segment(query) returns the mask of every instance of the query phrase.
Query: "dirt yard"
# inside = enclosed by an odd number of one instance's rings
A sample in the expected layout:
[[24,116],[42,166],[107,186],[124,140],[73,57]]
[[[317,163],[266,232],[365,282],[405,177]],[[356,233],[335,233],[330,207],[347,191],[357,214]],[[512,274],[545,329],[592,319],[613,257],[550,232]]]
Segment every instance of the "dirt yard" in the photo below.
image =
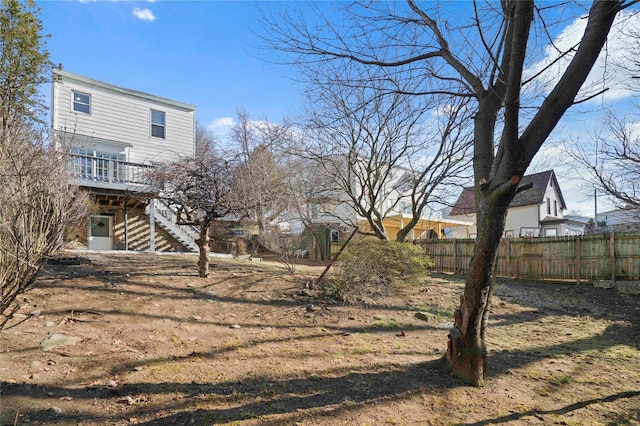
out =
[[323,302],[321,289],[306,288],[323,269],[318,266],[301,266],[293,277],[277,264],[214,259],[209,279],[197,278],[195,256],[182,255],[86,254],[87,264],[49,264],[33,290],[24,295],[18,324],[0,333],[0,416],[2,425],[46,424],[69,425],[442,425],[640,425],[640,296],[568,284],[501,281],[497,284],[491,318],[489,376],[485,388],[469,388],[447,374],[442,360],[454,309],[464,286],[460,279],[443,275],[432,276],[420,287],[403,288],[397,295],[375,305],[351,306]]

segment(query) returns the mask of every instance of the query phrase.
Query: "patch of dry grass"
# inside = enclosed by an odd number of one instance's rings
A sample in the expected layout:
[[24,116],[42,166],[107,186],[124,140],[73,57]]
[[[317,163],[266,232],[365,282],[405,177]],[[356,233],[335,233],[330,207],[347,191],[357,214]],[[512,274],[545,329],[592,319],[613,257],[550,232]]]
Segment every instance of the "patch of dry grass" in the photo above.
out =
[[[193,256],[108,255],[92,257],[93,264],[51,268],[40,280],[40,286],[28,294],[29,303],[22,311],[40,309],[42,314],[0,334],[0,359],[2,396],[1,425],[12,424],[18,411],[18,424],[83,424],[87,425],[164,424],[310,425],[315,424],[434,424],[525,424],[640,424],[639,297],[580,286],[501,281],[496,289],[489,332],[490,365],[487,385],[480,389],[465,387],[447,374],[441,359],[445,349],[450,318],[446,313],[456,306],[463,284],[460,278],[433,276],[421,287],[407,286],[373,306],[327,305],[327,309],[309,312],[307,305],[323,306],[321,290],[309,297],[298,292],[321,271],[321,267],[298,267],[298,276],[292,276],[276,264],[213,260],[211,278],[198,279]],[[53,332],[83,337],[79,344],[42,353],[37,347],[38,343]],[[417,320],[413,314],[420,311],[432,313],[435,322]],[[75,321],[64,321],[73,310]]]

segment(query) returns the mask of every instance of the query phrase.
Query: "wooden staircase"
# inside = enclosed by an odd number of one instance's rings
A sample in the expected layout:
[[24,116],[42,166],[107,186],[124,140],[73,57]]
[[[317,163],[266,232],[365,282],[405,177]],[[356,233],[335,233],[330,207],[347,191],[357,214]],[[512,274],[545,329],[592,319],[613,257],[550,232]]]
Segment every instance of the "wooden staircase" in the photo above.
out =
[[[127,235],[128,233],[128,250],[137,251],[148,251],[150,248],[150,233],[149,218],[146,214],[128,217]],[[174,237],[162,227],[158,221],[156,221],[155,232],[155,250],[159,252],[167,252],[182,251],[186,252],[191,251],[190,248]],[[124,241],[124,225],[119,223],[116,227],[114,236],[117,240]]]

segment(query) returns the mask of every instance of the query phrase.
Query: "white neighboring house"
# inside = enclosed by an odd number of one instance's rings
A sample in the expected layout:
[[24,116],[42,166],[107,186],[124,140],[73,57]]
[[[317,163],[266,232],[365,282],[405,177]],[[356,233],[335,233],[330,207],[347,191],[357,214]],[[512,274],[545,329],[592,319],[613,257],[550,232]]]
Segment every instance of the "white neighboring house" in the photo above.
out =
[[[505,238],[528,237],[549,237],[579,235],[584,234],[585,223],[564,217],[563,212],[567,208],[553,169],[542,172],[524,176],[519,185],[530,188],[518,192],[510,204],[507,215],[504,234]],[[468,237],[455,228],[453,234],[453,238],[476,238],[477,228],[474,188],[464,188],[461,194],[451,210],[450,218],[472,222]]]
[[640,208],[630,206],[602,212],[598,212],[596,218],[596,224],[603,224],[597,228],[602,232],[604,230],[611,232],[616,232],[635,231],[640,229]]
[[[146,171],[155,166],[186,156],[192,156],[195,151],[195,106],[161,97],[121,87],[54,68],[51,101],[51,124],[55,142],[71,146],[73,169],[77,184],[91,194],[100,210],[87,219],[86,236],[82,231],[74,238],[95,250],[128,249],[156,251],[156,242],[163,244],[157,249],[191,249],[190,243],[179,229],[170,230],[171,212],[154,202],[144,180]],[[156,216],[156,211],[165,214]]]
[[[341,245],[356,226],[363,232],[370,232],[370,226],[365,217],[359,215],[353,207],[353,202],[341,188],[336,183],[332,183],[334,177],[326,176],[326,189],[328,189],[325,202],[321,204],[306,206],[314,214],[307,214],[306,219],[313,221],[314,225],[326,228],[326,241],[328,245],[327,252],[331,251],[331,244]],[[413,219],[412,211],[411,194],[414,174],[410,169],[399,166],[391,167],[386,184],[379,189],[377,210],[385,217],[382,221],[388,238],[392,240],[396,239],[399,231]],[[445,229],[456,227],[465,232],[472,223],[465,221],[459,221],[448,218],[443,218],[441,211],[433,211],[428,203],[413,229],[408,233],[406,240],[433,238],[445,238]],[[292,213],[281,218],[287,224],[283,227],[293,233],[303,232],[302,221]],[[363,161],[352,166],[360,167],[359,174],[366,177],[368,164]],[[354,177],[353,185],[355,194],[362,194],[364,190]],[[367,197],[362,197],[361,201],[365,208],[369,207]]]

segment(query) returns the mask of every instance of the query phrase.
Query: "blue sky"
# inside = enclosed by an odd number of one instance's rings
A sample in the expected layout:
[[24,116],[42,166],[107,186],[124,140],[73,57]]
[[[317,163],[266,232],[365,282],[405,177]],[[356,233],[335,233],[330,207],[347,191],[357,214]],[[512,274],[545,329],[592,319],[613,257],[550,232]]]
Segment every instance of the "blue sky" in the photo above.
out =
[[292,80],[284,77],[286,69],[257,58],[262,52],[254,47],[259,43],[254,31],[258,29],[258,12],[253,2],[237,1],[57,1],[38,1],[45,32],[51,35],[47,47],[55,64],[62,63],[65,70],[114,84],[197,105],[198,119],[208,125],[218,119],[235,116],[236,108],[245,108],[253,118],[281,121],[283,117],[299,109],[299,91]]
[[[267,119],[276,123],[288,116],[295,116],[303,107],[302,88],[284,74],[293,71],[285,66],[272,64],[262,59],[269,54],[256,48],[261,43],[256,34],[260,32],[259,12],[254,1],[164,1],[46,0],[37,2],[45,33],[50,34],[47,47],[55,64],[62,63],[65,70],[110,83],[196,105],[198,118],[204,125],[230,124],[238,107],[245,109],[253,119]],[[555,143],[551,141],[542,150],[550,159],[543,159],[540,171],[548,164],[556,170],[569,209],[585,215],[593,214],[593,201],[588,191],[584,191],[582,181],[558,160],[567,158],[558,147],[564,138],[586,132],[595,119],[574,113],[561,123]],[[624,108],[627,93],[616,92],[616,99],[601,97],[581,106],[581,110],[600,111],[602,107]],[[579,20],[565,27],[566,43],[573,43],[573,37],[579,36],[584,20]],[[289,2],[270,2],[262,4],[270,8],[286,7]],[[612,204],[603,203],[598,210],[610,209]],[[553,59],[551,55],[540,60],[542,65]],[[615,78],[625,80],[623,75]]]

